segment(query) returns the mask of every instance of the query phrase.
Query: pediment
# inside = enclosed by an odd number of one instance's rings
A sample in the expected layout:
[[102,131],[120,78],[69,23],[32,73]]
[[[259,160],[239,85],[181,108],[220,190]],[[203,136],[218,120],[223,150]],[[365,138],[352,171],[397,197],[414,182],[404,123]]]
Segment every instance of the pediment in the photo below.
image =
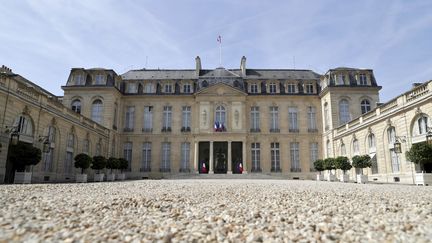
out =
[[240,95],[243,96],[247,95],[246,93],[239,89],[235,88],[223,83],[217,83],[217,84],[209,86],[209,87],[203,89],[196,93],[197,96],[205,95],[219,96],[223,96],[227,95],[236,96]]
[[221,77],[230,78],[238,78],[241,76],[236,73],[232,71],[228,70],[224,68],[216,68],[218,69],[211,70],[200,76],[202,78],[210,78],[208,77],[215,78],[223,78]]

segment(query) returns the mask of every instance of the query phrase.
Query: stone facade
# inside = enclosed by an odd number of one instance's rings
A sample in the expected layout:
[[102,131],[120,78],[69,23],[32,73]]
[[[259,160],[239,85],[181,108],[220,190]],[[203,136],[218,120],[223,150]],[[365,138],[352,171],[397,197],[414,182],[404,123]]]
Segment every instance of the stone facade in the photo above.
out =
[[[73,68],[64,88],[64,97],[56,97],[7,69],[3,68],[0,100],[4,106],[3,127],[13,125],[19,114],[26,114],[39,130],[33,131],[33,144],[41,146],[37,138],[45,133],[40,130],[54,123],[59,137],[56,141],[51,178],[61,181],[73,177],[64,173],[65,157],[68,151],[66,134],[72,133],[76,138],[73,150],[74,154],[84,151],[90,155],[100,154],[105,156],[124,157],[129,161],[128,178],[165,177],[203,173],[244,173],[263,174],[294,179],[311,179],[316,177],[312,164],[315,159],[343,155],[351,157],[357,154],[371,154],[378,164],[367,172],[373,180],[381,182],[393,182],[412,183],[413,165],[405,160],[404,153],[413,142],[424,140],[424,133],[412,136],[417,118],[431,115],[430,96],[431,83],[423,84],[384,105],[379,103],[379,89],[372,70],[366,69],[340,68],[332,69],[322,75],[309,70],[271,69],[246,69],[246,58],[242,57],[240,69],[202,69],[200,58],[196,57],[196,69],[172,70],[152,70],[146,69],[132,70],[120,75],[109,69],[91,69]],[[390,148],[385,143],[387,128],[391,125],[395,127],[397,136],[405,136],[405,146],[397,171],[391,170]],[[46,175],[43,161],[34,167],[35,181],[42,180]],[[368,137],[373,132],[376,139],[375,150],[367,148]],[[5,174],[6,152],[1,152],[0,175]],[[10,136],[3,128],[2,139],[3,148],[7,148]],[[354,152],[353,140],[358,141]],[[346,145],[343,152],[340,144]]]

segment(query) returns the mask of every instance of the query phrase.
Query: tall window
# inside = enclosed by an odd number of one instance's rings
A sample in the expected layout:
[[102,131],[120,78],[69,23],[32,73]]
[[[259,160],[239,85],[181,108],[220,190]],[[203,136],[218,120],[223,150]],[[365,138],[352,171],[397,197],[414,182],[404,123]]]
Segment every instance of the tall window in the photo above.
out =
[[171,145],[169,142],[165,142],[163,143],[162,144],[162,158],[160,166],[160,171],[163,172],[169,172],[170,170],[170,159]]
[[215,114],[215,130],[218,131],[225,131],[226,127],[225,128],[226,118],[226,112],[224,107],[222,106],[217,106]]
[[359,74],[359,85],[367,85],[367,79],[365,74]]
[[269,86],[269,93],[274,94],[277,92],[277,85],[274,83],[270,83]]
[[252,172],[259,172],[261,171],[260,162],[260,143],[251,143],[251,149],[252,167]]
[[90,151],[90,143],[89,139],[84,139],[83,144],[82,150],[84,154],[85,154],[89,155]]
[[252,106],[251,109],[251,116],[250,114],[251,120],[251,132],[258,132],[260,131],[259,112],[259,107],[257,106]]
[[337,84],[340,85],[344,85],[345,83],[345,75],[341,74],[339,75],[337,75]]
[[311,171],[315,171],[314,166],[313,162],[314,163],[317,159],[318,161],[318,144],[317,142],[314,142],[310,143],[310,165]]
[[291,164],[291,172],[301,172],[300,164],[299,151],[299,143],[297,142],[291,142],[290,145]]
[[331,145],[330,140],[327,140],[326,145],[327,158],[333,157],[331,155]]
[[30,136],[33,136],[33,128],[31,119],[29,117],[22,115],[20,115],[16,120],[14,126],[18,127],[17,128],[17,131],[18,133]]
[[143,143],[142,152],[141,170],[141,171],[146,172],[152,171],[151,170],[151,143],[149,142],[145,142]]
[[74,171],[72,171],[73,167],[72,165],[73,163],[74,149],[75,137],[73,133],[69,133],[67,137],[66,149],[65,168],[65,174],[70,174]]
[[75,85],[84,85],[85,83],[84,76],[80,74],[76,75],[74,75],[74,79]]
[[113,128],[116,129],[117,129],[117,118],[118,106],[116,102],[114,106],[114,111],[113,124]]
[[153,116],[153,106],[145,106],[144,109],[144,117],[143,128],[143,132],[152,132]]
[[353,151],[354,155],[359,155],[360,153],[359,143],[357,139],[354,139],[353,142]]
[[314,92],[313,88],[313,84],[305,84],[305,93],[309,94],[313,94]]
[[279,143],[275,142],[272,142],[271,145],[271,172],[281,172],[280,163],[280,156]]
[[43,153],[43,171],[46,172],[52,172],[53,168],[52,162],[53,163],[54,150],[55,146],[52,146],[55,142],[56,129],[52,126],[49,126],[48,129],[48,143],[50,144],[49,149],[47,153]]
[[182,109],[182,126],[181,130],[184,132],[190,132],[191,130],[191,106],[183,106]]
[[292,83],[287,83],[287,93],[291,94],[296,93],[296,84]]
[[77,99],[73,100],[75,101],[72,101],[71,105],[71,109],[75,112],[79,114],[81,113],[81,101]]
[[346,99],[342,99],[339,103],[339,118],[340,124],[344,124],[350,121],[349,104],[349,103]]
[[95,83],[96,85],[100,85],[104,84],[104,75],[102,74],[97,74],[95,77]]
[[185,142],[181,144],[181,166],[180,171],[183,172],[189,172],[190,153],[190,144],[191,143]]
[[424,115],[422,115],[417,121],[417,123],[419,131],[419,135],[423,134],[427,134],[428,132],[428,117]]
[[97,99],[98,100],[93,101],[92,105],[92,109],[91,116],[92,120],[93,120],[98,123],[100,123],[102,122],[103,112],[103,104],[101,100]]
[[361,110],[362,114],[369,112],[371,109],[370,101],[366,99],[365,99],[361,101]]
[[277,106],[274,106],[270,107],[270,132],[279,132],[279,123],[278,112],[278,108]]
[[340,149],[341,147],[341,156],[346,156],[346,147],[344,143],[342,143]]
[[126,142],[125,144],[124,142],[123,158],[128,161],[128,168],[127,168],[130,172],[131,168],[132,160],[132,144],[133,146],[132,142]]
[[329,128],[329,122],[330,124],[329,115],[329,111],[328,104],[327,101],[324,105],[324,122],[325,130],[328,130]]
[[100,142],[99,141],[96,145],[96,149],[95,154],[96,156],[100,156],[102,153],[102,147]]
[[128,106],[126,107],[125,122],[125,126],[124,130],[127,132],[130,132],[134,130],[135,111],[135,107],[133,106]]
[[373,134],[369,134],[368,139],[368,144],[369,152],[375,152],[376,150],[376,144],[375,135]]
[[154,93],[153,88],[153,84],[151,83],[146,83],[144,87],[144,92],[148,94],[150,93]]
[[183,85],[183,93],[191,93],[192,91],[191,84],[189,83],[187,83]]
[[390,154],[392,165],[392,172],[395,173],[399,172],[400,170],[400,165],[398,156],[394,149],[390,149]]
[[127,93],[137,93],[137,84],[135,83],[130,83],[127,85],[127,89],[128,87]]
[[315,132],[317,131],[316,118],[316,111],[315,107],[309,106],[307,109],[308,113],[307,111],[308,128],[308,131],[311,132]]
[[258,93],[258,84],[254,83],[250,84],[250,93]]
[[173,89],[172,84],[167,84],[163,87],[165,88],[164,91],[166,93],[172,93],[173,91]]
[[172,113],[172,107],[170,106],[164,106],[163,111],[163,126],[162,131],[165,132],[171,132]]
[[288,111],[289,125],[289,132],[298,132],[298,118],[297,120],[298,114],[297,116],[298,111],[296,107],[289,107]]
[[388,142],[391,146],[392,145],[396,142],[396,132],[394,127],[389,127],[391,128],[388,128],[387,132]]

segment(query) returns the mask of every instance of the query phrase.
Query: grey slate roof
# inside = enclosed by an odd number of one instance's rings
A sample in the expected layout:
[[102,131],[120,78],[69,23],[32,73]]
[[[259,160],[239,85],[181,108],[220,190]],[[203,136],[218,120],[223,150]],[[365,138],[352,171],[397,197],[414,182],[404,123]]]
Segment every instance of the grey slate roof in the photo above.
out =
[[186,70],[188,69],[176,70],[154,69],[141,69],[139,70],[131,70],[121,75],[124,81],[125,80],[132,80],[137,79],[141,80],[162,79],[196,79],[195,70]]
[[319,79],[320,75],[310,70],[303,70],[283,69],[247,69],[246,74],[247,78],[250,79],[290,79],[301,80],[303,79],[308,80]]

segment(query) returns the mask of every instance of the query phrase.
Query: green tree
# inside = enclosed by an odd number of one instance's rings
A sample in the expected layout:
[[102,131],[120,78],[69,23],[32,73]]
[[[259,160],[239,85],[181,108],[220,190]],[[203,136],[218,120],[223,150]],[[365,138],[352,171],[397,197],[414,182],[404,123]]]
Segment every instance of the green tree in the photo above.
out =
[[117,159],[119,160],[119,165],[118,169],[122,170],[121,171],[122,174],[123,172],[123,170],[127,169],[129,167],[129,163],[126,159],[122,158]]
[[27,166],[31,165],[35,165],[39,163],[41,159],[41,151],[40,149],[35,147],[31,144],[19,141],[17,145],[10,145],[10,149],[8,158],[14,165],[17,171],[25,171],[26,167]]
[[421,142],[423,143],[419,143],[413,144],[409,151],[406,154],[406,158],[410,161],[416,164],[420,165],[421,170],[424,170],[424,165],[432,163],[432,145],[427,144],[426,142]]
[[93,158],[93,162],[91,168],[99,173],[102,169],[106,168],[107,162],[106,158],[103,156],[94,156]]
[[[360,155],[362,156],[357,155],[352,158],[352,166],[356,168],[362,169],[364,168],[368,168],[372,166],[372,164],[371,159],[369,155]],[[361,174],[363,174],[363,170],[360,170]]]
[[81,168],[81,174],[83,174],[85,169],[87,169],[91,166],[92,162],[92,158],[88,155],[83,153],[76,155],[74,159],[75,161],[74,165],[76,169],[77,168]]
[[319,160],[314,161],[313,165],[314,165],[315,170],[319,172],[321,175],[321,172],[325,170],[323,164],[323,160],[321,159],[317,159]]
[[335,167],[342,170],[344,174],[349,170],[353,167],[352,166],[350,163],[348,158],[344,156],[340,156],[335,159]]
[[119,165],[119,159],[113,157],[109,157],[111,158],[108,158],[106,168],[107,168],[111,170],[111,174],[112,174],[112,170],[114,169],[118,169]]
[[326,158],[325,160],[324,158],[323,165],[323,166],[325,170],[330,170],[328,171],[334,170],[336,169],[335,164],[335,159],[333,158]]

